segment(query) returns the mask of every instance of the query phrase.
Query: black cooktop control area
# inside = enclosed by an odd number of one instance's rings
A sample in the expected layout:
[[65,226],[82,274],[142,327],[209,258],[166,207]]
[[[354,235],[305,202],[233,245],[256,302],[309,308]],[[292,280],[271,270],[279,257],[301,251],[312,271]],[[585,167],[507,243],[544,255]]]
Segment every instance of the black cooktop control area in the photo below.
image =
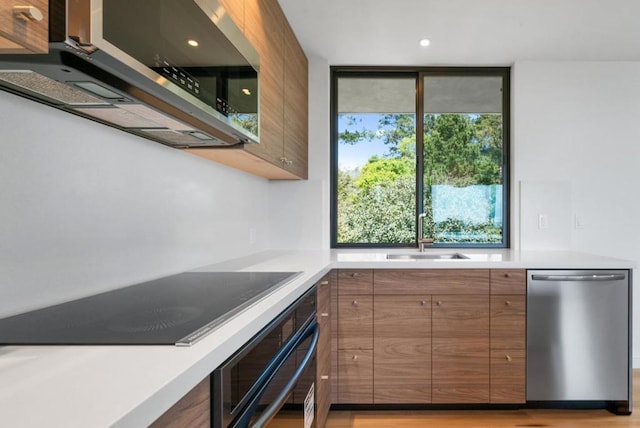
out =
[[6,318],[0,320],[0,345],[171,345],[188,346],[196,342],[222,323],[297,276],[300,272],[188,272],[123,288]]

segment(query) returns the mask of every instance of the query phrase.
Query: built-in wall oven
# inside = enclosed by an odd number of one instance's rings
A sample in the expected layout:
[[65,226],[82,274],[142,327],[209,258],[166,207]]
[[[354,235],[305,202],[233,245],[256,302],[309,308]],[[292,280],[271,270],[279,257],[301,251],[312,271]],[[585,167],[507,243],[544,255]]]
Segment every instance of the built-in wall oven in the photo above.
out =
[[240,427],[265,427],[274,428],[284,424],[288,427],[299,427],[304,428],[315,427],[315,402],[316,350],[319,331],[316,319],[316,288],[313,287],[246,344],[217,369],[213,373],[211,390],[212,427],[217,428]]

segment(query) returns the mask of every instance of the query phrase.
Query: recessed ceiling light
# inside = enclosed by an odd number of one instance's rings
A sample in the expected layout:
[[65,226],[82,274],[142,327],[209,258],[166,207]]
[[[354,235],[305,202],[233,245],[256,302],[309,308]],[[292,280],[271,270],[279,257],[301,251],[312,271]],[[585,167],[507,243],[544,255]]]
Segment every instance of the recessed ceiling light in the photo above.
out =
[[198,41],[197,41],[193,39],[188,39],[190,40],[187,40],[188,45],[189,45],[193,47],[197,47],[199,45]]
[[431,40],[424,38],[426,39],[421,39],[419,43],[421,45],[419,46],[425,47],[429,46],[431,42],[429,41]]

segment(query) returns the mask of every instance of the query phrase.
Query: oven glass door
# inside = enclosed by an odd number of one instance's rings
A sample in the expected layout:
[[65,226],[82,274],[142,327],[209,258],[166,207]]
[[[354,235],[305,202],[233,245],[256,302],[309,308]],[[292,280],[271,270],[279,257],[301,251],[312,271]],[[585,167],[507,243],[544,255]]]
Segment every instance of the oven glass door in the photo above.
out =
[[281,314],[220,367],[213,372],[212,392],[212,428],[260,426],[279,427],[282,421],[294,418],[301,419],[302,423],[286,426],[312,427],[315,416],[315,395],[313,391],[316,373],[315,362],[315,354],[318,338],[318,325],[316,321],[315,286],[289,308]]
[[[93,23],[93,44],[195,105],[223,120],[258,141],[258,56],[216,0],[179,0],[156,2],[152,5],[146,0],[102,0],[102,21]],[[98,35],[96,28],[103,31]]]
[[292,427],[308,428],[314,427],[315,413],[315,394],[314,390],[315,366],[315,356],[319,332],[318,325],[314,319],[306,325],[304,329],[299,331],[288,346],[283,347],[281,354],[282,358],[276,356],[264,371],[265,382],[258,386],[250,401],[245,405],[231,426],[235,427],[265,428]]

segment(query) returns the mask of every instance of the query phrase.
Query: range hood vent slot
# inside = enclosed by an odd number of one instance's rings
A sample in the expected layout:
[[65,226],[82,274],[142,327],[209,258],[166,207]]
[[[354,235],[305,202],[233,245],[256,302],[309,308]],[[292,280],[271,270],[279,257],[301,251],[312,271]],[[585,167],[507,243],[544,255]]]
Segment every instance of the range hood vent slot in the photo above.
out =
[[17,90],[26,90],[38,98],[61,105],[107,105],[110,103],[90,95],[83,91],[67,85],[30,70],[0,70],[0,81],[7,83],[11,87]]

